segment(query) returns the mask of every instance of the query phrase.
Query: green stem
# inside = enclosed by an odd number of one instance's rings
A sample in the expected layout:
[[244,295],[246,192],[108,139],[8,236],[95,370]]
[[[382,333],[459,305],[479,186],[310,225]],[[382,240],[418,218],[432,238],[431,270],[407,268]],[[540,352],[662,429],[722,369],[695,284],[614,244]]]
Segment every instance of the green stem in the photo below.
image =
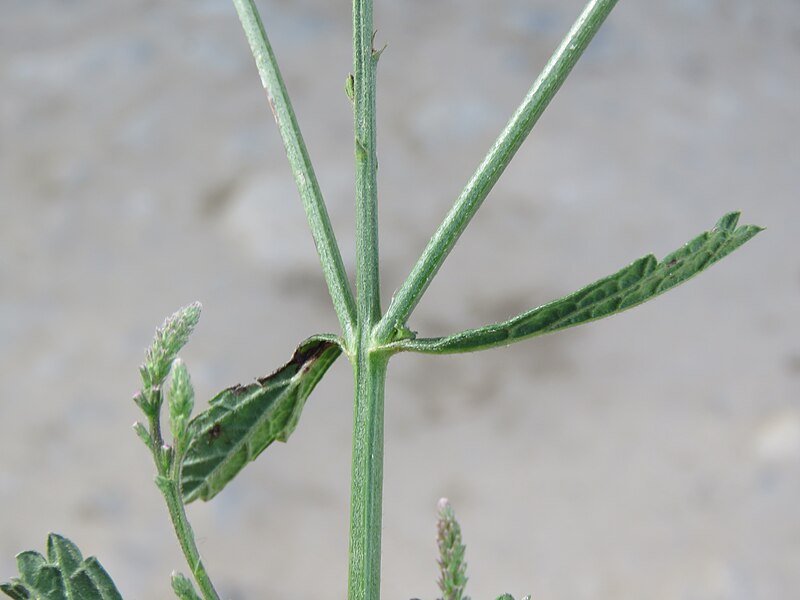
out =
[[348,600],[378,600],[380,596],[382,509],[384,399],[385,378],[388,356],[384,354],[370,354],[362,348],[355,360],[356,395],[354,411],[354,427],[351,482],[351,510],[348,589]]
[[[160,409],[149,417],[150,435],[154,442],[152,449],[157,472],[155,481],[165,500],[172,523],[181,548],[191,571],[205,600],[219,600],[219,597],[203,564],[195,541],[194,534],[185,511],[179,484],[182,457],[171,449],[164,445],[160,422]],[[160,404],[162,391],[159,389],[152,393],[159,395],[157,400]],[[165,456],[169,457],[166,461]]]
[[373,48],[373,21],[372,0],[353,0],[353,38],[354,60],[353,95],[356,168],[356,219],[357,311],[358,333],[354,350],[355,388],[351,489],[351,509],[348,593],[348,600],[378,600],[380,595],[384,412],[383,405],[387,354],[372,351],[373,346],[372,331],[380,316],[378,232],[375,73],[379,54]]
[[353,0],[354,95],[354,117],[356,172],[356,217],[357,309],[358,323],[362,333],[367,333],[380,317],[377,194],[376,114],[375,75],[378,55],[373,48],[373,31],[372,0]]
[[573,25],[492,147],[433,236],[410,274],[395,296],[385,315],[375,330],[375,339],[380,343],[389,341],[397,326],[403,326],[443,262],[472,218],[576,63],[597,31],[616,4],[618,0],[591,0]]
[[197,547],[192,529],[187,517],[177,482],[174,478],[160,477],[157,482],[165,499],[168,509],[179,543],[192,573],[205,600],[219,600],[219,596],[204,566]]
[[298,190],[300,194],[331,297],[346,340],[351,343],[355,334],[356,316],[355,303],[342,258],[316,176],[282,77],[258,11],[253,0],[233,0],[252,52],[275,119],[281,135]]

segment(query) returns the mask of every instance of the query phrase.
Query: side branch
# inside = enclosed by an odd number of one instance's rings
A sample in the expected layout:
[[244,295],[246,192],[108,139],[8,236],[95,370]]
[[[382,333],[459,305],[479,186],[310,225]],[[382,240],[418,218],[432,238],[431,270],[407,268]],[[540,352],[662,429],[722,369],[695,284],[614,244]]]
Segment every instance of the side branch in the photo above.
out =
[[356,319],[355,300],[348,281],[342,258],[316,176],[283,80],[254,0],[233,0],[251,49],[276,122],[278,126],[303,204],[331,297],[348,345],[354,336]]
[[618,0],[591,0],[565,37],[492,147],[433,236],[410,274],[397,293],[375,332],[375,339],[380,342],[390,341],[395,331],[403,326],[440,267],[480,206],[532,129],[534,125],[567,77],[597,31],[616,4]]

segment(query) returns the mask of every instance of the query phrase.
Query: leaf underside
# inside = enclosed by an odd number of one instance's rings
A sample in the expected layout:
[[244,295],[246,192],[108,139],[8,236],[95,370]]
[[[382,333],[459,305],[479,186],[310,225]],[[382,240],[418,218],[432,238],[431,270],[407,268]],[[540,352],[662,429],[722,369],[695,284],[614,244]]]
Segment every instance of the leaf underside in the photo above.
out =
[[69,540],[57,534],[52,533],[48,536],[46,557],[34,551],[26,551],[17,555],[17,563],[20,576],[12,579],[9,583],[0,584],[0,590],[15,600],[123,600],[110,577],[95,557],[83,558],[77,546]]
[[639,259],[616,273],[589,285],[572,294],[521,314],[509,320],[477,329],[467,330],[447,337],[409,339],[397,342],[390,347],[397,350],[441,354],[467,352],[507,345],[520,340],[561,330],[618,313],[656,297],[704,270],[755,236],[762,228],[751,225],[737,226],[739,212],[724,215],[712,230],[702,234],[667,256],[660,262],[651,254]]
[[182,461],[181,474],[181,485],[183,500],[188,503],[199,498],[206,500],[213,498],[245,465],[253,460],[274,441],[286,441],[295,428],[306,400],[322,376],[341,353],[340,345],[327,337],[311,337],[298,347],[290,361],[272,374],[249,385],[238,385],[224,390],[211,400],[209,408],[192,420],[189,426],[192,440]]

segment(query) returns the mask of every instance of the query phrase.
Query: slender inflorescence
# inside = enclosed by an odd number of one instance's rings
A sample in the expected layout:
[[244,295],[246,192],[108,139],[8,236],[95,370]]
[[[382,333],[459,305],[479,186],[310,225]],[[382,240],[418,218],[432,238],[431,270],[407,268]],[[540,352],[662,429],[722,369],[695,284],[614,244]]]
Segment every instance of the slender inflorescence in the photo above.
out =
[[450,503],[446,498],[442,498],[438,503],[439,514],[437,524],[437,543],[439,554],[438,562],[440,569],[440,575],[438,583],[442,596],[442,600],[470,600],[463,596],[467,581],[465,555],[466,548],[462,541],[461,529]]

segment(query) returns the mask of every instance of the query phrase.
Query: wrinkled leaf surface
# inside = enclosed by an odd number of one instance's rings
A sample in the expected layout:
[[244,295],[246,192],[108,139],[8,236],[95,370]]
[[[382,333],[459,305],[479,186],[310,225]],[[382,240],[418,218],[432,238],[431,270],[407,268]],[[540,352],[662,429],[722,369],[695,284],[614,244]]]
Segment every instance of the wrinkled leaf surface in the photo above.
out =
[[589,285],[572,294],[519,315],[507,321],[476,329],[467,330],[447,337],[409,339],[392,344],[395,349],[428,353],[459,353],[506,345],[528,338],[553,332],[616,314],[653,298],[694,276],[719,260],[755,236],[762,228],[751,225],[736,227],[740,213],[730,213],[719,220],[714,229],[702,234],[667,256],[660,263],[652,254],[641,258],[614,274]]
[[295,428],[306,400],[317,383],[341,352],[340,346],[330,338],[313,337],[300,345],[289,362],[272,374],[248,385],[238,385],[224,390],[211,400],[209,408],[190,422],[191,441],[182,462],[181,478],[183,500],[187,503],[199,498],[206,500],[213,498],[248,463],[252,461],[274,441],[286,441]]
[[83,558],[77,546],[69,540],[57,534],[51,533],[47,539],[47,558],[34,551],[21,552],[17,557],[19,576],[8,583],[0,584],[0,590],[15,600],[123,600],[110,577],[95,557]]

